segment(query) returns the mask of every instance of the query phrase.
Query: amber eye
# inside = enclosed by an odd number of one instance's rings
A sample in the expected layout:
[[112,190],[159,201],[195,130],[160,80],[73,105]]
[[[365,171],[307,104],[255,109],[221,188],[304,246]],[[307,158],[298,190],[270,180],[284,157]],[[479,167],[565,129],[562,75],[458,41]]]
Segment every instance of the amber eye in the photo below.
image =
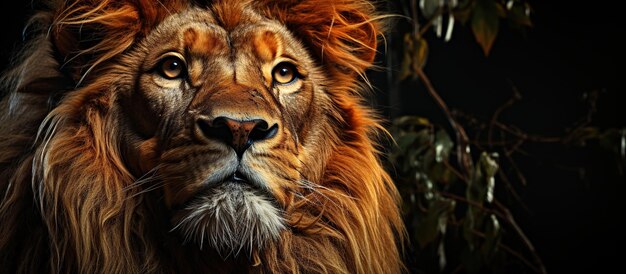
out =
[[161,61],[159,67],[159,71],[162,76],[168,79],[174,79],[182,77],[185,71],[185,65],[183,61],[179,58],[174,56],[170,56]]
[[275,83],[283,85],[289,84],[291,83],[298,78],[298,73],[294,65],[286,62],[282,62],[275,66],[272,72],[273,79]]

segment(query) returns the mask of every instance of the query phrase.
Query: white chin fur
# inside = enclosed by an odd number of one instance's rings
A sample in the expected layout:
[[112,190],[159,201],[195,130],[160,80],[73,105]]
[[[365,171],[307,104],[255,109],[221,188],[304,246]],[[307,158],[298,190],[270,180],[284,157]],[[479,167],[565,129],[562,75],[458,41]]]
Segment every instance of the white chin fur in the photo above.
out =
[[177,214],[176,225],[171,231],[178,230],[187,242],[195,242],[202,248],[206,245],[215,250],[224,257],[243,251],[247,253],[251,252],[254,248],[261,249],[265,243],[278,239],[280,232],[284,227],[283,220],[278,209],[265,197],[257,193],[246,185],[234,183],[226,183],[211,189],[191,202],[183,211]]

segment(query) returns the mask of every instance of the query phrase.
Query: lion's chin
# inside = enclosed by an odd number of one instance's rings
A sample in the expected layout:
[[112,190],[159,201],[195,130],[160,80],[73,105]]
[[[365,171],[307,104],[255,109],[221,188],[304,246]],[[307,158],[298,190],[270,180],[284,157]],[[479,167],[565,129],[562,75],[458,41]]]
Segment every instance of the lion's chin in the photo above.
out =
[[233,181],[228,181],[204,191],[198,195],[174,215],[174,227],[171,231],[176,231],[183,236],[185,243],[193,242],[198,244],[201,249],[208,247],[214,249],[222,256],[237,255],[242,251],[248,253],[255,249],[261,249],[267,242],[277,240],[284,227],[283,220],[279,211],[265,194],[244,183]]

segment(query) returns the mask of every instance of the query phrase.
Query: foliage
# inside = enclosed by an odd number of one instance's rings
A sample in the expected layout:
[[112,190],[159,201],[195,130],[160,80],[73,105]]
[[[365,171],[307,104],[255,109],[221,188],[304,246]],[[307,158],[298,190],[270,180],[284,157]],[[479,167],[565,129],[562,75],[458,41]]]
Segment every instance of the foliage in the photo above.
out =
[[[509,201],[502,201],[495,190],[502,187],[523,205],[513,187],[514,183],[527,184],[523,172],[517,167],[513,155],[524,152],[520,148],[527,143],[545,143],[569,147],[583,147],[591,144],[615,155],[618,170],[623,176],[626,169],[626,129],[601,130],[590,125],[599,92],[591,92],[588,100],[590,113],[562,136],[542,136],[530,134],[513,125],[508,125],[499,121],[499,114],[522,98],[515,88],[512,98],[497,109],[489,119],[482,119],[457,111],[450,111],[423,70],[428,58],[429,45],[423,34],[430,30],[446,41],[451,39],[456,21],[470,28],[485,55],[489,54],[500,31],[501,22],[507,22],[512,30],[522,30],[532,26],[530,4],[524,0],[400,0],[404,13],[411,18],[412,30],[402,34],[403,40],[402,63],[395,79],[415,81],[419,80],[447,118],[449,126],[436,125],[423,117],[408,116],[396,118],[390,131],[397,143],[390,153],[390,159],[394,166],[396,183],[403,197],[403,209],[410,239],[413,245],[408,260],[419,271],[429,273],[474,273],[495,272],[500,273],[523,272],[546,273],[545,268],[532,243],[526,236],[508,207]],[[469,139],[465,128],[471,131],[473,138]]]
[[[482,134],[487,137],[472,140],[472,148],[479,151],[475,166],[465,175],[453,161],[457,156],[454,148],[455,144],[447,132],[423,117],[404,116],[394,120],[391,132],[397,144],[390,153],[390,160],[394,165],[397,185],[403,197],[403,207],[410,238],[417,249],[411,254],[419,258],[412,258],[421,269],[429,273],[442,272],[448,273],[463,270],[467,273],[482,273],[486,271],[501,273],[511,273],[510,265],[516,265],[515,273],[521,268],[537,273],[545,273],[545,269],[531,242],[526,236],[505,204],[496,197],[495,187],[506,187],[511,192],[511,181],[499,165],[501,155],[505,155],[508,160],[507,164],[517,169],[511,155],[523,142],[545,142],[568,147],[593,146],[614,154],[618,170],[623,176],[626,169],[626,129],[609,129],[603,131],[583,123],[572,129],[562,137],[547,137],[528,134],[513,126],[505,126],[492,119],[492,123],[500,138],[490,140],[489,134]],[[478,128],[490,131],[488,124],[479,124]],[[522,172],[518,171],[520,181],[525,182]],[[486,152],[487,144],[491,146],[492,153]],[[501,142],[506,139],[511,142]]]
[[[434,31],[438,37],[444,36],[445,41],[450,41],[457,21],[464,25],[470,24],[476,41],[482,48],[485,55],[489,54],[500,30],[500,22],[505,19],[513,29],[522,29],[533,25],[530,19],[531,7],[525,0],[419,0],[419,9],[417,0],[402,0],[405,11],[413,19],[414,27],[414,32],[404,34],[405,49],[403,54],[402,65],[399,75],[400,81],[411,76],[418,76],[417,70],[426,64],[428,53],[428,43],[423,37],[424,33],[430,29]],[[422,18],[426,20],[423,26],[419,25]],[[445,36],[443,31],[445,26]]]
[[[406,116],[395,119],[392,134],[397,141],[397,146],[391,154],[391,161],[396,164],[397,184],[403,196],[403,207],[408,224],[410,236],[423,251],[436,253],[437,267],[432,267],[421,261],[420,265],[431,271],[449,272],[448,258],[461,258],[452,260],[452,264],[461,264],[467,272],[476,273],[486,268],[495,269],[496,262],[504,259],[502,251],[502,221],[509,222],[510,216],[498,210],[494,197],[495,179],[498,169],[497,154],[481,153],[474,168],[467,176],[455,169],[451,159],[454,154],[454,143],[446,131],[437,127],[424,118]],[[453,250],[453,255],[446,251],[449,248]]]

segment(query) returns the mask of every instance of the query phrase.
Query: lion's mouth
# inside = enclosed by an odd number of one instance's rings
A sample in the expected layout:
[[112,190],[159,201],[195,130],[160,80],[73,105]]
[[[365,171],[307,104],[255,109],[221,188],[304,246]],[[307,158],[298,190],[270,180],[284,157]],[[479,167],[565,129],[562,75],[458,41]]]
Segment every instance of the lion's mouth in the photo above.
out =
[[174,209],[174,214],[172,219],[173,227],[172,231],[178,231],[183,238],[184,242],[196,242],[202,248],[205,244],[226,256],[232,253],[237,253],[242,250],[250,251],[255,248],[262,248],[269,241],[276,240],[284,227],[282,215],[276,204],[275,198],[263,187],[240,172],[236,172],[218,183],[207,184],[185,203]]
[[237,194],[242,191],[248,191],[265,198],[275,204],[276,200],[269,190],[262,184],[256,181],[249,179],[249,177],[243,174],[241,171],[237,170],[230,175],[221,180],[205,182],[201,187],[184,202],[178,205],[171,206],[173,212],[183,211],[192,207],[196,204],[198,199],[202,200],[202,197],[209,196],[222,189],[227,189],[233,191],[233,194]]
[[249,178],[239,171],[237,171],[234,173],[221,183],[224,184],[232,184],[237,185],[243,187],[248,187],[270,198],[272,197],[271,193],[268,192],[262,185],[255,181],[250,180]]

